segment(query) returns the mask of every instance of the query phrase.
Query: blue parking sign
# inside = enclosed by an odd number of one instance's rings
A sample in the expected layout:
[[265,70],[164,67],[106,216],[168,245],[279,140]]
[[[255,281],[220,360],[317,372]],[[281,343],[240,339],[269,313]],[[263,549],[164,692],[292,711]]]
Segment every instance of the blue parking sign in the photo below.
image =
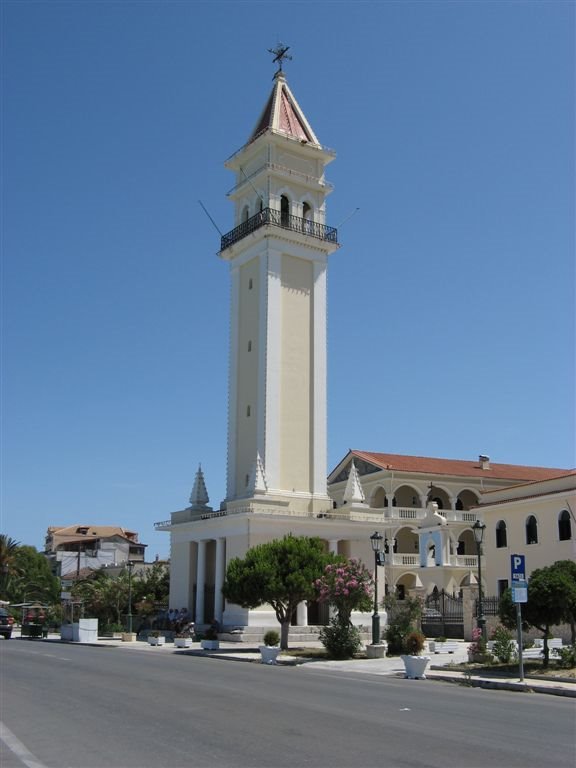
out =
[[525,581],[525,555],[513,554],[511,556],[511,578],[512,582],[519,581]]

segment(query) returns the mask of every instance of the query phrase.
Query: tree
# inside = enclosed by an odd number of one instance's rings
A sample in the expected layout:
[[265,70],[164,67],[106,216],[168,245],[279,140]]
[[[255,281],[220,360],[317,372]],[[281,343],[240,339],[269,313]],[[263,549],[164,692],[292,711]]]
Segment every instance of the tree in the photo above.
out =
[[244,558],[235,558],[229,563],[223,588],[223,595],[229,601],[245,608],[255,608],[268,603],[274,610],[281,627],[281,649],[287,649],[290,623],[294,612],[300,602],[315,599],[315,581],[322,576],[324,568],[335,557],[324,552],[323,543],[319,538],[286,536],[282,539],[278,539],[258,545],[248,550]]
[[351,614],[353,610],[369,611],[372,605],[373,583],[371,574],[359,560],[353,559],[347,561],[343,560],[327,565],[322,576],[315,583],[319,602],[327,602],[336,608],[336,616],[331,619],[329,625],[320,631],[320,640],[333,658],[351,658],[360,649],[361,639],[359,629],[351,624]]
[[21,545],[15,550],[14,558],[17,574],[12,580],[10,591],[11,602],[21,602],[36,601],[50,606],[60,604],[60,581],[52,572],[49,562],[43,553],[37,551],[35,547],[27,545]]
[[105,630],[113,625],[122,626],[122,616],[127,612],[128,602],[128,576],[126,572],[120,573],[117,577],[113,577],[103,571],[95,571],[93,576],[76,583],[72,590],[74,596],[82,599],[85,613],[99,620]]
[[1,594],[8,600],[9,585],[13,577],[18,574],[18,569],[16,563],[15,556],[20,543],[5,534],[0,534],[0,566]]
[[350,617],[353,610],[364,611],[370,611],[372,606],[373,582],[371,574],[361,561],[355,559],[351,559],[326,565],[323,575],[315,583],[319,602],[327,602],[336,608],[341,623],[350,623]]
[[[544,641],[544,668],[549,666],[549,655],[548,640],[552,626],[566,621],[574,626],[576,607],[576,565],[570,561],[558,561],[552,565],[533,571],[528,581],[528,602],[522,606],[522,620],[524,626],[531,626],[542,632]],[[516,626],[516,608],[512,601],[510,589],[505,591],[500,602],[500,617],[503,624],[510,628]]]

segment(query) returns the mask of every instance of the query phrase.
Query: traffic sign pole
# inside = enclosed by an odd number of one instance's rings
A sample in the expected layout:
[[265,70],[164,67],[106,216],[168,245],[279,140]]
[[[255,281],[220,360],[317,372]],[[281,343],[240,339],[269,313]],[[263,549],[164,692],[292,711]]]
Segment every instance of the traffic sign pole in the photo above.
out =
[[521,611],[521,603],[516,603],[517,627],[518,656],[519,662],[519,677],[521,683],[524,679],[523,652],[522,624]]
[[511,561],[512,599],[516,606],[517,630],[518,656],[519,662],[519,678],[522,683],[524,679],[523,652],[521,604],[527,601],[527,583],[525,579],[526,570],[525,567],[525,555],[511,554]]

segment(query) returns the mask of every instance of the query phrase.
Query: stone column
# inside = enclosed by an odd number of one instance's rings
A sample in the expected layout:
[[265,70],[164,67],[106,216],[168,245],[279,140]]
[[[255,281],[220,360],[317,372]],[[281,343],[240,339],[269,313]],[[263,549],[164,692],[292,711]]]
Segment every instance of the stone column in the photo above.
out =
[[206,546],[206,540],[202,540],[198,542],[197,568],[196,585],[196,606],[195,623],[198,625],[204,624],[204,600],[205,578]]
[[305,601],[298,604],[296,612],[296,626],[308,626],[307,610],[307,606]]
[[428,502],[428,498],[427,494],[419,494],[420,502],[420,507],[426,509],[427,507]]
[[222,593],[222,587],[224,582],[225,572],[225,538],[218,538],[216,541],[215,578],[214,614],[218,622],[222,625],[224,599]]
[[475,602],[478,597],[478,585],[467,585],[462,587],[463,603],[463,629],[464,639],[468,641],[472,641],[472,630],[476,627],[475,608]]

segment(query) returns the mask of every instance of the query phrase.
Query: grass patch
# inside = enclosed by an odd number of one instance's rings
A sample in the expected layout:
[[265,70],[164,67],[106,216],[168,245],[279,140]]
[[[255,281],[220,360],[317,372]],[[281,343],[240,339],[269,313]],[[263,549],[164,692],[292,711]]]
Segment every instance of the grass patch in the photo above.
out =
[[[467,673],[481,673],[493,676],[508,677],[514,677],[518,675],[519,666],[518,662],[509,664],[491,662],[490,664],[472,663],[451,663],[443,668],[447,669],[458,670]],[[525,676],[544,676],[566,678],[573,678],[576,683],[576,668],[568,669],[561,668],[552,661],[548,668],[544,668],[541,660],[532,660],[525,660],[523,666]]]

